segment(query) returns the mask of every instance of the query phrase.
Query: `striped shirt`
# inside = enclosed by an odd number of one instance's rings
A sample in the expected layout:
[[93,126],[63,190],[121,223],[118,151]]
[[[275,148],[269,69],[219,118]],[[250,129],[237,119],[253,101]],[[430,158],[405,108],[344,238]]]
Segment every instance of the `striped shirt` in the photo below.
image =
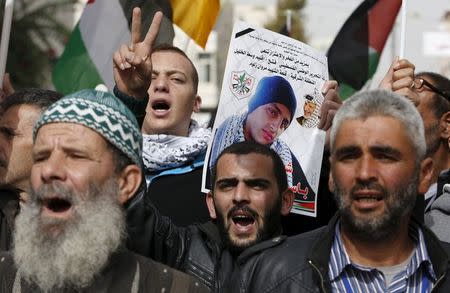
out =
[[329,276],[333,292],[344,292],[348,293],[355,292],[388,292],[392,293],[405,292],[411,293],[416,292],[430,292],[435,281],[436,283],[436,276],[427,252],[423,234],[420,228],[417,224],[411,223],[409,227],[409,235],[415,243],[415,247],[411,259],[404,270],[394,276],[391,283],[387,287],[383,273],[375,268],[366,267],[353,263],[350,259],[342,242],[340,231],[340,225],[338,221],[335,230],[335,235],[333,244],[331,250],[329,265]]

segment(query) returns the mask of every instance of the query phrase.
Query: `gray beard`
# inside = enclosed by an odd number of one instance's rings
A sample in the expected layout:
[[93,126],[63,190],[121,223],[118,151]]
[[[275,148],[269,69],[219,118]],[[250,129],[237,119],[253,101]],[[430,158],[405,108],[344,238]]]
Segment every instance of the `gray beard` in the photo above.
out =
[[[112,253],[116,251],[120,245],[125,234],[125,218],[122,208],[117,200],[118,188],[116,181],[112,177],[100,189],[91,183],[83,201],[80,195],[73,194],[71,190],[59,184],[44,185],[37,191],[32,191],[30,203],[24,207],[17,217],[13,251],[14,260],[20,274],[29,283],[34,284],[45,292],[57,289],[64,289],[68,288],[81,289],[90,285],[107,264]],[[72,202],[72,217],[66,221],[51,220],[41,218],[40,211],[42,207],[37,199],[44,197],[48,194],[58,194],[65,197]],[[58,227],[60,233],[55,236],[51,233],[49,227]]]
[[[351,233],[352,236],[364,241],[378,241],[392,236],[400,229],[400,225],[403,223],[402,219],[407,215],[411,213],[416,202],[419,173],[416,173],[406,187],[398,189],[391,194],[387,194],[387,190],[383,190],[386,203],[386,209],[383,215],[369,219],[357,219],[352,213],[350,206],[350,202],[344,200],[344,196],[344,191],[339,188],[335,181],[334,185],[335,191],[334,196],[338,205],[339,213],[341,217],[341,224],[347,232]],[[347,194],[345,196],[350,197],[351,195]]]

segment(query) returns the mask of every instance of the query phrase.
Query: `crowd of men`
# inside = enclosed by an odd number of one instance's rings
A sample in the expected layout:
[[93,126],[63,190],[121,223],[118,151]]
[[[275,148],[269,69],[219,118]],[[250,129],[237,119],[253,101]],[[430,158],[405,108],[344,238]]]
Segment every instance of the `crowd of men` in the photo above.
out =
[[[244,121],[235,125],[245,139],[221,147],[211,167],[211,193],[200,193],[202,170],[211,132],[191,118],[192,113],[200,111],[201,97],[197,94],[198,76],[195,66],[183,51],[170,45],[153,46],[163,16],[157,12],[145,37],[141,38],[140,9],[133,9],[131,45],[122,45],[113,56],[115,83],[114,94],[86,89],[63,97],[54,91],[35,89],[14,90],[7,78],[3,83],[4,94],[0,107],[0,292],[450,292],[450,99],[450,80],[433,72],[415,73],[414,65],[407,60],[394,60],[378,90],[360,92],[341,103],[336,81],[329,81],[324,84],[319,127],[327,132],[324,167],[318,194],[319,219],[290,215],[294,198],[285,169],[286,163],[271,146],[293,119],[292,89],[276,76],[262,80],[257,95],[273,82],[288,97],[270,97],[250,102]],[[262,122],[249,117],[262,107],[277,106],[281,122],[271,141],[264,142],[245,124]]]

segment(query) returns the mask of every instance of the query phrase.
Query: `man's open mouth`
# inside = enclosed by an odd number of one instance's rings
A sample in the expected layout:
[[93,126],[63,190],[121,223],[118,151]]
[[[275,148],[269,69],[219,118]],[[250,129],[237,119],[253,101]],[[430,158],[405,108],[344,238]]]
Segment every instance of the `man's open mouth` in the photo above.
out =
[[71,209],[72,205],[73,204],[69,201],[61,198],[55,197],[51,198],[43,199],[42,204],[43,206],[49,213],[54,214],[63,214],[67,212]]
[[246,227],[255,223],[255,219],[253,215],[250,213],[245,211],[239,210],[232,213],[231,218],[234,224],[240,227]]
[[158,101],[154,101],[152,104],[152,109],[156,111],[166,111],[170,109],[170,105],[169,103],[165,101],[160,100]]

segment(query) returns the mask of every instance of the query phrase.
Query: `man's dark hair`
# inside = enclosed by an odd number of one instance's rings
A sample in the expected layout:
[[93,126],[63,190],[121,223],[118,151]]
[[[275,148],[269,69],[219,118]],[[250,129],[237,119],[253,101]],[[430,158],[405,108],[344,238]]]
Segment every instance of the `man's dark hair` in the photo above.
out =
[[197,94],[199,79],[197,70],[195,66],[191,60],[186,54],[184,51],[179,48],[167,43],[163,43],[154,47],[152,51],[152,54],[158,52],[163,52],[168,51],[177,53],[181,55],[187,59],[191,65],[192,69],[192,78],[194,87],[194,91],[196,95]]
[[263,155],[271,158],[273,165],[273,169],[275,177],[277,181],[278,189],[280,194],[285,191],[288,187],[287,181],[287,177],[284,164],[279,156],[275,151],[268,147],[264,145],[249,141],[244,141],[242,142],[234,143],[223,150],[217,158],[216,163],[213,167],[211,174],[212,190],[214,190],[214,186],[216,181],[217,171],[217,165],[221,157],[226,154],[245,155],[254,153]]
[[0,108],[3,112],[14,106],[26,104],[27,105],[35,106],[39,108],[43,111],[45,110],[52,104],[64,96],[56,91],[34,88],[28,88],[15,91],[14,93],[6,97],[0,104]]
[[[443,76],[437,73],[431,72],[421,72],[417,74],[416,73],[416,77],[424,79],[431,83],[440,90],[445,92],[450,93],[450,80]],[[447,112],[450,111],[450,102],[440,95],[435,92],[433,96],[432,106],[434,115],[439,119]]]

